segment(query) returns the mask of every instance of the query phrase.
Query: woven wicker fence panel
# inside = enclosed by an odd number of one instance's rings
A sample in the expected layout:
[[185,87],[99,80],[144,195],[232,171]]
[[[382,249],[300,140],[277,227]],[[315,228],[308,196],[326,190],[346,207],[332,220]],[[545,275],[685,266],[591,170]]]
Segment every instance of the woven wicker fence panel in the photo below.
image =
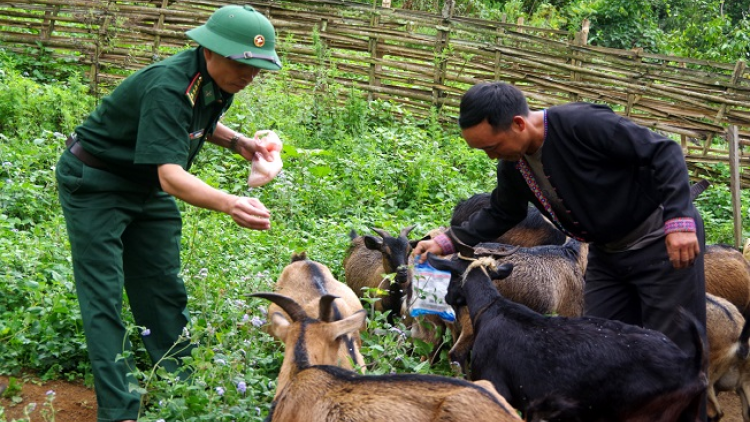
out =
[[[587,45],[585,29],[576,34],[507,23],[397,9],[387,9],[370,4],[327,0],[258,0],[249,2],[273,21],[278,33],[278,49],[284,62],[296,64],[289,74],[293,85],[305,90],[317,85],[319,69],[336,69],[328,77],[342,89],[342,100],[353,87],[369,98],[394,100],[416,115],[429,115],[435,108],[444,121],[455,121],[460,96],[468,87],[480,81],[500,80],[518,85],[528,95],[532,108],[545,107],[570,101],[606,102],[616,111],[654,129],[680,138],[689,166],[697,171],[701,163],[729,162],[728,147],[715,139],[726,137],[729,125],[737,125],[740,145],[750,146],[750,77],[744,63],[728,64],[646,53],[635,50],[618,50]],[[40,45],[55,57],[72,60],[86,68],[94,89],[111,86],[133,71],[190,45],[183,32],[204,22],[216,8],[233,2],[207,0],[195,1],[169,0],[126,1],[86,0],[11,0],[0,3],[0,45],[10,50],[31,55]],[[750,156],[741,147],[739,161],[743,167],[750,166]],[[750,176],[742,175],[743,183],[750,186]]]

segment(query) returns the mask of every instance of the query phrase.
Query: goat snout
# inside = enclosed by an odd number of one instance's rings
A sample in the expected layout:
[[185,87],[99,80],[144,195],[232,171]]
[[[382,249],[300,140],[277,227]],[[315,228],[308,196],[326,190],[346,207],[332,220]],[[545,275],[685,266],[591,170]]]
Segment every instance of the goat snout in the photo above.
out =
[[395,281],[399,283],[400,284],[404,284],[408,282],[409,281],[407,268],[398,267],[397,272],[396,271]]

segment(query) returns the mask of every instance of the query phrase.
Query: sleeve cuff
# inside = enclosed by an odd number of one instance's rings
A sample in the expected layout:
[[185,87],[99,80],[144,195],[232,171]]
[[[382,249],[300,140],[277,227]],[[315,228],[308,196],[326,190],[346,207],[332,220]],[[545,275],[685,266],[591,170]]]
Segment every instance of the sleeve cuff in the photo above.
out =
[[696,232],[696,226],[695,222],[693,218],[683,217],[685,218],[677,218],[671,219],[665,222],[664,227],[664,231],[666,235],[673,232]]
[[440,246],[443,251],[444,255],[452,254],[456,251],[449,237],[445,234],[441,234],[432,239]]

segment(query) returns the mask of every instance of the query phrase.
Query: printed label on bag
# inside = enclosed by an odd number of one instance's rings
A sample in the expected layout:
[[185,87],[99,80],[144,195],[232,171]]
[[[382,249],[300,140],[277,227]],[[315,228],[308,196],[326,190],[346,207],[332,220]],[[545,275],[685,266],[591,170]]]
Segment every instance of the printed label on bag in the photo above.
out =
[[441,271],[432,267],[427,263],[422,264],[416,264],[414,268],[413,293],[412,302],[410,305],[410,315],[413,317],[429,314],[438,315],[444,320],[451,322],[455,321],[455,314],[453,308],[445,302],[445,296],[447,292],[451,276],[449,272],[445,271]]

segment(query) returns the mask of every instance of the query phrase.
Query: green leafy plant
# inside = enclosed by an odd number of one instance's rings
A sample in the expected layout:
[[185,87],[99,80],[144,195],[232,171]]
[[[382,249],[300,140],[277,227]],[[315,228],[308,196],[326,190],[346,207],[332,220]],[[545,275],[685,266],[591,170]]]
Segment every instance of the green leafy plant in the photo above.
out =
[[[327,82],[304,94],[293,93],[288,86],[288,68],[276,73],[266,73],[238,96],[223,123],[250,136],[257,130],[274,129],[283,141],[284,170],[267,186],[249,189],[246,183],[250,164],[224,150],[208,145],[198,158],[192,172],[213,186],[238,194],[257,197],[271,210],[272,229],[260,232],[241,229],[226,215],[180,204],[184,221],[181,273],[189,294],[190,323],[184,338],[197,346],[186,363],[191,373],[187,380],[165,370],[163,363],[148,361],[139,332],[126,305],[123,314],[133,348],[122,356],[135,358],[133,372],[144,403],[141,420],[220,421],[262,421],[269,411],[283,354],[283,346],[264,332],[266,302],[245,297],[248,293],[272,290],[273,283],[295,252],[306,251],[310,258],[328,265],[338,279],[345,282],[342,264],[352,228],[362,233],[374,225],[393,232],[415,223],[414,238],[448,222],[453,205],[474,193],[489,191],[495,183],[495,164],[480,152],[468,149],[455,127],[441,124],[438,109],[426,117],[413,116],[398,103],[380,100],[365,102],[363,93]],[[90,387],[92,378],[75,290],[65,225],[57,199],[53,168],[64,147],[64,139],[94,106],[95,100],[79,80],[44,85],[16,70],[14,60],[0,59],[0,263],[0,373],[14,376],[32,370],[44,379],[83,379]],[[436,346],[411,339],[407,328],[400,320],[392,327],[383,314],[371,310],[362,348],[369,373],[416,372],[454,376],[444,349],[433,366],[426,358]],[[711,243],[732,243],[730,195],[719,181],[697,199]],[[336,69],[315,69],[326,82]],[[449,344],[451,332],[444,332],[439,343]],[[13,101],[22,95],[29,96],[26,102]]]

